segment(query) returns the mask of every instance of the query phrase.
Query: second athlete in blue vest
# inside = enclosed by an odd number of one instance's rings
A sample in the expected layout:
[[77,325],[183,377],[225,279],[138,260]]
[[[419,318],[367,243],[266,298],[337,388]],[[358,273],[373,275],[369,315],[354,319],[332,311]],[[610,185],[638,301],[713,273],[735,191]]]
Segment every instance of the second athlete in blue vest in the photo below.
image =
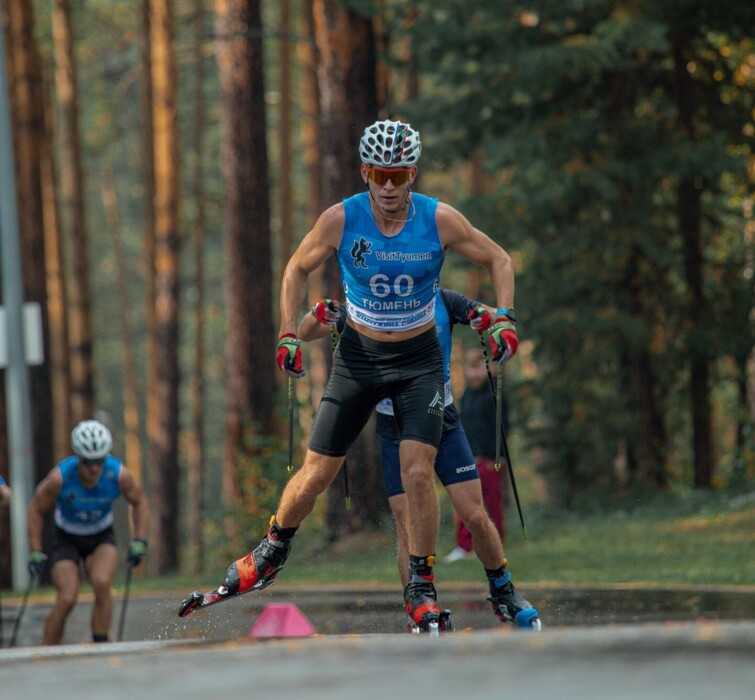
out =
[[[137,566],[146,553],[148,518],[146,503],[141,489],[128,469],[110,453],[113,441],[110,432],[100,421],[88,420],[78,424],[72,432],[73,455],[62,460],[38,486],[28,509],[28,525],[31,550],[30,572],[38,578],[48,564],[57,595],[54,606],[45,622],[43,644],[57,644],[61,642],[67,617],[76,604],[80,582],[80,567],[82,563],[92,586],[95,598],[91,621],[92,639],[96,642],[108,641],[112,612],[112,585],[118,563],[118,559],[113,530],[113,503],[121,494],[130,505],[133,537],[129,546],[128,556],[130,565]],[[43,515],[54,508],[55,543],[48,559],[42,550]]]
[[513,319],[514,273],[510,256],[450,205],[411,191],[421,150],[419,134],[407,123],[385,120],[367,126],[360,141],[361,175],[367,189],[325,210],[289,260],[281,281],[280,334],[276,357],[280,368],[296,378],[304,373],[297,323],[308,276],[333,255],[340,266],[348,319],[335,356],[332,372],[316,417],[304,463],[287,484],[267,535],[256,549],[230,565],[221,591],[228,596],[269,585],[285,562],[294,533],[341,468],[345,454],[378,402],[389,397],[395,407],[400,436],[401,476],[407,500],[410,571],[404,597],[408,614],[420,629],[436,632],[440,616],[433,576],[437,531],[437,503],[433,487],[433,466],[443,427],[443,374],[441,353],[435,329],[435,303],[440,271],[446,251],[453,251],[489,270],[499,309],[486,335],[495,361],[504,361],[514,354],[518,343]]

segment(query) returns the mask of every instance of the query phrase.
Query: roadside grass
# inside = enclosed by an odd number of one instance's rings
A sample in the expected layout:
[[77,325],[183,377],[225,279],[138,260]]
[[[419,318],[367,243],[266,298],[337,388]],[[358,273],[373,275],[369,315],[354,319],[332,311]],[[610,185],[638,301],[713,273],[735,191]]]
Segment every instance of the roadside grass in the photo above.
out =
[[[527,506],[528,539],[524,540],[514,508],[508,511],[506,552],[516,581],[529,583],[568,584],[645,584],[656,585],[687,584],[703,586],[728,585],[755,585],[755,492],[745,494],[688,492],[667,494],[603,504],[603,510],[583,513]],[[295,544],[289,562],[279,579],[281,585],[334,584],[379,584],[399,587],[395,559],[395,539],[390,525],[382,530],[345,538],[334,545],[325,546],[321,529],[304,527]],[[201,576],[181,575],[156,578],[135,577],[131,589],[137,594],[152,591],[176,591],[180,593],[217,586],[223,573],[224,559],[214,571],[212,566]],[[476,557],[451,564],[439,563],[436,570],[438,582],[484,582],[484,574]],[[439,559],[453,546],[453,528],[450,507],[443,499]],[[43,588],[33,597],[47,599],[52,590]]]

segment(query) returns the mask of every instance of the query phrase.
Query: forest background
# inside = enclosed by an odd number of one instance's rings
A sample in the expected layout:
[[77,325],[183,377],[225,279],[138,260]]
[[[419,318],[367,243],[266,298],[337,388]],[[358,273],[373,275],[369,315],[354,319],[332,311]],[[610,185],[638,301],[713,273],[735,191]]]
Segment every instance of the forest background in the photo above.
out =
[[[422,133],[419,189],[454,205],[513,254],[522,350],[505,371],[513,422],[515,468],[523,475],[525,501],[545,508],[587,512],[620,497],[637,502],[690,489],[750,491],[755,475],[754,267],[755,13],[751,2],[608,0],[511,1],[262,0],[4,0],[1,19],[6,36],[26,298],[42,305],[47,362],[30,370],[37,482],[69,449],[69,430],[77,420],[98,415],[114,429],[115,451],[143,481],[152,510],[150,572],[201,571],[220,562],[263,528],[287,477],[286,381],[274,366],[279,278],[289,254],[325,207],[360,189],[356,145],[364,125],[383,117],[407,119]],[[349,455],[352,509],[346,510],[339,478],[311,520],[327,542],[386,525],[387,513],[374,437],[369,425]],[[327,376],[330,345],[307,347],[308,377],[296,384],[298,460]],[[484,274],[449,255],[442,284],[492,302]],[[340,295],[337,270],[331,264],[311,280],[307,300]],[[0,397],[0,474],[7,475],[4,397]],[[457,332],[455,356],[478,341],[464,330]],[[9,581],[9,554],[3,551],[2,581]],[[7,514],[1,514],[0,542],[8,538]],[[464,377],[454,372],[455,394],[461,395]]]

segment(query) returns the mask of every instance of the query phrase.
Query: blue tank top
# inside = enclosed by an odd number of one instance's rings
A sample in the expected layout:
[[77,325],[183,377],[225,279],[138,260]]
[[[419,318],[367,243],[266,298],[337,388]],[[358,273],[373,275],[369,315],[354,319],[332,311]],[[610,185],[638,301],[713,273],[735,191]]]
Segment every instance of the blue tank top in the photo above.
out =
[[99,480],[92,488],[86,488],[79,479],[78,470],[79,457],[69,456],[60,462],[57,466],[61,473],[63,482],[57,499],[54,517],[56,525],[68,533],[75,535],[92,535],[102,531],[113,524],[112,503],[121,495],[119,480],[123,464],[111,455],[105,459]]
[[[452,347],[452,325],[447,306],[443,300],[442,291],[438,290],[436,294],[435,315],[436,330],[442,353],[444,389],[444,407],[453,403],[453,397],[451,385],[451,374],[450,370]],[[391,399],[383,399],[376,406],[377,412],[387,415],[394,415],[393,405]]]
[[6,484],[6,482],[2,476],[0,476],[0,486],[5,486]]
[[412,193],[408,220],[400,232],[394,236],[384,236],[376,226],[370,206],[369,193],[364,192],[343,200],[345,220],[341,243],[337,254],[346,300],[347,315],[355,322],[379,331],[403,331],[419,327],[434,319],[436,292],[439,286],[438,278],[444,257],[435,219],[437,200],[417,193]]

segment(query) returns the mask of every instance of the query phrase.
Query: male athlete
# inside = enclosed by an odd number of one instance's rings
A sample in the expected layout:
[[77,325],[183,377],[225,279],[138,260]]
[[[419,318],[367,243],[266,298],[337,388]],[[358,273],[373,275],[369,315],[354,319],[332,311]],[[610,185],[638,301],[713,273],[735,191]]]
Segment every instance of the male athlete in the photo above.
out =
[[348,319],[335,356],[332,372],[316,417],[304,463],[287,484],[267,535],[256,549],[229,566],[222,589],[224,595],[234,595],[269,585],[285,562],[296,530],[339,471],[346,453],[379,400],[392,399],[400,434],[401,479],[407,495],[410,573],[404,596],[407,613],[421,631],[437,632],[441,615],[433,580],[437,528],[437,503],[433,486],[433,466],[441,435],[444,408],[442,358],[434,326],[436,293],[445,252],[450,249],[489,270],[499,307],[485,337],[494,360],[502,362],[513,356],[519,344],[513,319],[514,273],[510,256],[450,205],[411,191],[421,150],[420,136],[409,124],[384,119],[366,127],[360,142],[361,175],[368,189],[326,209],[292,255],[283,274],[280,300],[281,324],[276,356],[279,367],[295,378],[304,375],[300,342],[296,335],[298,310],[309,274],[334,255],[340,267]]
[[[449,289],[439,289],[436,296],[435,315],[436,330],[443,355],[444,401],[443,433],[434,466],[436,474],[446,489],[457,516],[471,532],[474,549],[486,572],[493,611],[502,622],[514,622],[518,627],[540,629],[539,612],[513,588],[504,553],[501,536],[485,507],[481,482],[470,445],[455,406],[451,385],[452,332],[455,325],[471,325],[476,328],[490,323],[489,314],[494,310]],[[408,564],[407,501],[401,480],[399,452],[399,434],[391,399],[385,399],[376,406],[377,416],[376,431],[380,441],[384,483],[397,530],[399,575],[405,587],[408,583]],[[323,337],[335,326],[337,334],[343,332],[346,320],[343,307],[337,301],[326,299],[317,302],[299,324],[297,335],[303,342]]]
[[[39,484],[28,508],[28,526],[31,551],[29,568],[32,575],[39,578],[48,562],[51,567],[51,577],[57,592],[55,604],[45,622],[43,644],[59,644],[63,637],[65,622],[77,601],[80,579],[80,564],[84,564],[95,598],[91,621],[92,638],[94,642],[108,642],[112,613],[112,585],[118,562],[114,536],[112,504],[122,494],[131,507],[133,538],[129,544],[128,559],[130,565],[137,566],[146,553],[148,517],[146,502],[141,489],[125,466],[110,454],[113,438],[105,425],[93,419],[77,424],[71,435],[74,455],[64,458]],[[43,515],[55,507],[55,543],[49,558],[42,551]]]

